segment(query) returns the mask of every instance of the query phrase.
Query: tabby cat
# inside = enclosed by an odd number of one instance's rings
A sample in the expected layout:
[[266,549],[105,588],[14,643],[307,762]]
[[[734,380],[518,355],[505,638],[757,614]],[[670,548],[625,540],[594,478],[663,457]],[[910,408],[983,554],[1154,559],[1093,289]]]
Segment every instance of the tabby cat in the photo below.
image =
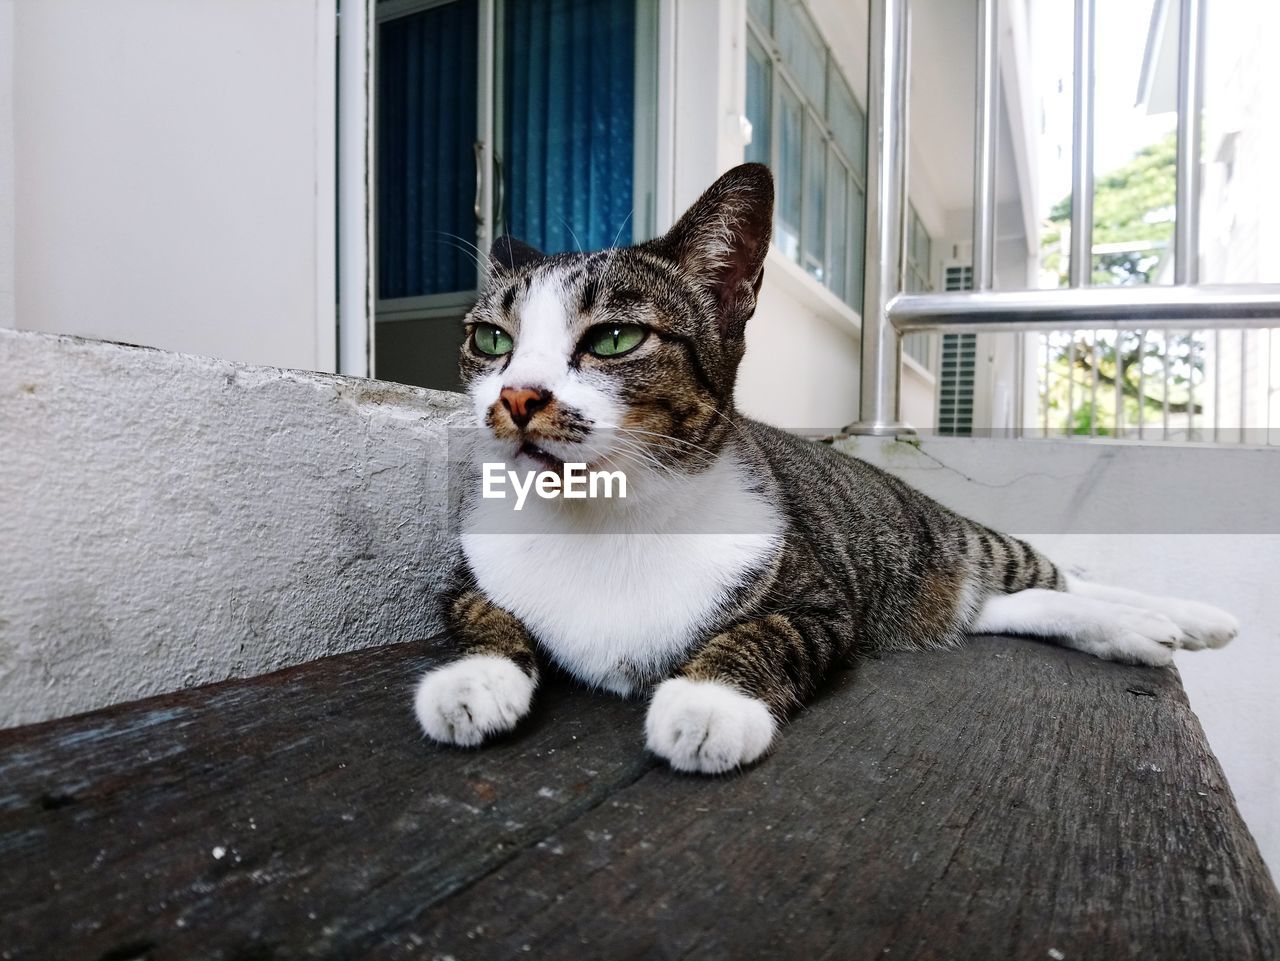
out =
[[624,469],[631,489],[623,500],[529,500],[517,515],[509,502],[471,497],[462,521],[463,566],[445,612],[458,656],[423,676],[415,694],[416,715],[429,737],[469,747],[516,726],[530,710],[544,658],[588,684],[626,695],[652,691],[644,727],[648,748],[678,770],[716,773],[750,764],[768,751],[779,725],[809,699],[832,667],[859,654],[955,646],[967,632],[1030,634],[1112,661],[1168,665],[1173,648],[1221,647],[1237,633],[1234,618],[1210,606],[1072,579],[1027,543],[966,520],[874,466],[740,415],[734,407],[734,384],[770,241],[774,184],[766,166],[746,163],[721,176],[664,237],[628,248],[547,256],[505,236],[494,244],[490,282],[468,317],[461,371],[491,453],[530,470],[560,471],[566,462]]

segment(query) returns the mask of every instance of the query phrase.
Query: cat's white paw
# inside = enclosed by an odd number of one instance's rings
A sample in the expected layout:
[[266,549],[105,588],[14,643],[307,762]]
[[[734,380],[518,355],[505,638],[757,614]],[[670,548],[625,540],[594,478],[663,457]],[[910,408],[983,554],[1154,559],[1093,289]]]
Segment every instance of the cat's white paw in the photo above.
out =
[[477,746],[487,737],[510,730],[529,710],[535,686],[534,681],[509,659],[490,655],[473,655],[429,672],[419,682],[415,698],[415,714],[425,733],[436,741],[463,746]]
[[764,702],[740,692],[725,683],[674,678],[664,682],[657,688],[649,707],[645,724],[647,747],[677,770],[712,774],[730,771],[759,759],[769,749],[778,725]]
[[1172,650],[1178,646],[1183,636],[1181,628],[1165,615],[1143,608],[1112,604],[1106,622],[1100,624],[1090,652],[1103,659],[1133,664],[1160,666],[1171,664],[1173,659]]
[[1225,611],[1208,604],[1178,599],[1169,601],[1165,613],[1181,630],[1183,635],[1180,646],[1189,650],[1223,647],[1235,637],[1240,629],[1235,617]]

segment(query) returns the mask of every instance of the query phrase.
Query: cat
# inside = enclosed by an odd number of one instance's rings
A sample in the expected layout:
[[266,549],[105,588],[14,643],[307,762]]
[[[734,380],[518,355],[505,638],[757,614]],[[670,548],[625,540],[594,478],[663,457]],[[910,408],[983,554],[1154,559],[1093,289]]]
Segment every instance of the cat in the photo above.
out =
[[541,660],[548,659],[586,683],[626,696],[652,691],[644,728],[647,747],[677,770],[715,774],[746,766],[767,754],[780,724],[806,703],[833,667],[861,654],[952,647],[968,633],[1010,633],[1043,638],[1105,659],[1145,665],[1168,665],[1174,648],[1222,647],[1238,632],[1233,617],[1206,604],[1155,597],[1070,577],[1028,544],[962,518],[888,473],[822,445],[747,418],[734,407],[734,384],[762,280],[773,215],[773,179],[766,166],[745,163],[720,177],[664,237],[623,249],[547,255],[505,236],[493,244],[490,282],[468,315],[460,368],[490,455],[552,473],[569,461],[623,468],[633,488],[623,500],[528,500],[517,515],[508,504],[472,496],[461,521],[462,565],[444,611],[457,656],[424,674],[413,702],[422,729],[435,741],[469,747],[515,727],[531,709]]

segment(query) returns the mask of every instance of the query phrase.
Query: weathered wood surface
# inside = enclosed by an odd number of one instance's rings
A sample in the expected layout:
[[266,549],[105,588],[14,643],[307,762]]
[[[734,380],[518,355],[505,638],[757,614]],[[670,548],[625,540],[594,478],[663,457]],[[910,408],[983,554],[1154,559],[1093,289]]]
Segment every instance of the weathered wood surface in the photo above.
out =
[[1120,667],[1033,642],[983,638],[956,654],[898,655],[848,671],[783,734],[776,754],[746,774],[716,780],[672,774],[642,752],[642,706],[553,682],[522,731],[482,751],[443,750],[423,742],[408,708],[413,679],[433,660],[431,643],[342,655],[262,678],[213,686],[0,734],[0,957],[11,959],[559,958],[1280,959],[1280,901],[1173,671]]

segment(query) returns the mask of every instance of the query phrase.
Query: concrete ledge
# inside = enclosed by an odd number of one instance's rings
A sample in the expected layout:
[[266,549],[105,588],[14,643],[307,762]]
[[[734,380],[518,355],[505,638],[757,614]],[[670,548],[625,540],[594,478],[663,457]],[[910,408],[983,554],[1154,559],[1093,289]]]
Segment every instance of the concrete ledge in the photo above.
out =
[[262,673],[329,654],[426,636],[440,629],[435,600],[455,549],[449,538],[445,430],[465,416],[458,396],[378,382],[259,367],[73,338],[0,329],[0,726],[37,721],[202,683]]
[[1280,468],[1280,447],[1069,439],[1036,440],[982,437],[945,437],[927,434],[910,441],[873,437],[839,437],[834,448],[888,470],[956,511],[995,528],[1013,534],[1280,534],[1280,500],[1275,497]]

